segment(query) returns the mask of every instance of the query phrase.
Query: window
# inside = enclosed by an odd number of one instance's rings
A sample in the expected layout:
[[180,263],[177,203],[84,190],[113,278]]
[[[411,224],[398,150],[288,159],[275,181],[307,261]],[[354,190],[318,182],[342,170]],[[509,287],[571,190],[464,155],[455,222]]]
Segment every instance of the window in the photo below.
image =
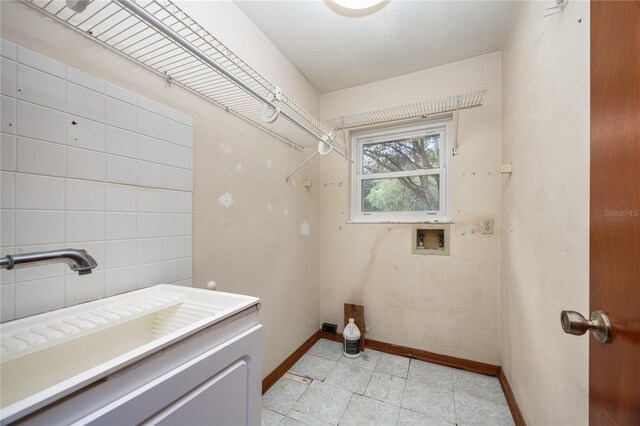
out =
[[407,222],[438,221],[449,221],[451,217],[450,210],[451,164],[452,153],[450,145],[451,120],[416,124],[359,133],[354,133],[352,139],[352,152],[355,156],[352,174],[352,221],[357,222],[402,221]]

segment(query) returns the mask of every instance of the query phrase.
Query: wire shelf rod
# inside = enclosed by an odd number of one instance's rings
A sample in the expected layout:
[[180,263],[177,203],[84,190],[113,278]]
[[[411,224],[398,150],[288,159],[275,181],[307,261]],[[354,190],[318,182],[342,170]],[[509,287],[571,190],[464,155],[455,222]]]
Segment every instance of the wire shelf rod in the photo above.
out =
[[[120,26],[128,20],[131,16],[132,15],[128,15],[121,21],[117,21],[109,28],[104,31],[103,30],[102,36],[104,36],[116,28]],[[128,27],[115,34],[115,37],[130,28]],[[105,40],[108,42],[113,36]]]
[[88,31],[91,32],[100,25],[102,24],[120,12],[120,10],[115,10],[114,12],[109,15],[106,16],[101,20],[94,24],[92,25],[94,26],[90,27]]
[[[62,12],[64,11],[65,7],[63,4],[58,11],[54,14],[56,17]],[[48,7],[48,5],[54,0],[52,0],[44,7]],[[74,13],[75,15],[75,12]]]
[[101,11],[106,9],[109,5],[109,3],[104,3],[106,4],[92,15],[89,16],[84,20],[77,24],[78,27],[82,26],[84,24],[91,19],[101,12]]
[[[202,48],[203,45],[208,45],[210,49],[216,50],[219,53],[226,58],[227,55],[223,52],[219,50],[216,46],[212,46],[205,38],[196,31],[190,30],[185,23],[180,20],[176,18],[177,24],[183,25],[185,29],[190,31],[190,34],[194,35],[203,42],[199,45],[192,40],[188,40],[198,48]],[[248,67],[253,73],[248,73],[232,61],[229,59],[231,65],[236,67],[238,71],[245,72],[249,76],[254,77],[258,74],[250,67]],[[171,2],[171,6],[175,11],[169,11],[163,4],[158,4],[166,11],[171,15],[175,15],[176,10],[176,6]],[[259,82],[270,91],[272,91],[272,87],[266,87],[262,81]],[[203,51],[211,57],[211,53],[206,49]],[[259,81],[263,79],[255,79]],[[185,14],[181,11],[180,11],[183,15]],[[225,50],[229,50],[225,48]]]
[[454,112],[460,109],[468,109],[482,105],[483,98],[486,93],[486,89],[482,89],[457,95],[420,102],[416,102],[403,105],[393,106],[365,112],[336,117],[325,120],[326,123],[337,130],[341,130],[345,128],[354,128],[406,120],[420,118],[448,112]]
[[230,87],[223,82],[217,81],[208,81],[198,84],[194,84],[193,86],[196,90],[205,92],[214,90],[218,92],[221,98],[224,97],[224,94],[230,91],[238,91],[238,88]]
[[[144,32],[148,30],[148,28],[142,28],[130,34],[125,34],[132,30],[136,23],[142,23],[139,19],[133,17],[135,22],[132,25],[125,28],[119,32],[108,38],[102,42],[116,49],[120,49],[119,45],[123,43],[130,38],[134,39]],[[122,39],[118,41],[113,41],[121,36],[122,34]],[[123,24],[127,21],[122,21]]]
[[320,153],[317,151],[309,157],[303,162],[294,170],[285,177],[285,182],[288,182],[291,177],[292,176],[298,171],[301,169]]
[[[143,32],[148,32],[149,34],[140,39],[136,39],[132,37],[122,40],[122,45],[117,47],[123,51],[126,51],[127,54],[133,57],[139,51],[153,44],[158,41],[153,41],[148,44],[142,44],[153,37],[158,37],[159,35],[148,28]],[[127,40],[131,42],[128,44],[124,44]],[[142,45],[139,47],[134,47],[138,45]],[[160,35],[160,41],[162,38]]]
[[[224,79],[219,76],[213,76],[204,69],[184,74],[181,74],[181,71],[172,73],[175,78],[179,78],[191,86],[204,83],[214,83]],[[191,74],[191,77],[186,78],[183,76]],[[199,73],[193,76],[195,72]]]
[[[159,34],[152,32],[146,37],[139,41],[135,41],[129,45],[123,47],[123,50],[129,50],[129,54],[133,56],[137,55],[140,52],[153,46],[158,43],[165,42],[165,46],[171,45],[171,42],[165,39]],[[142,54],[138,57],[142,60]],[[142,43],[148,41],[148,43],[144,44]]]
[[[42,11],[118,53],[135,61],[146,68],[240,118],[254,125],[294,147],[313,146],[328,135],[332,147],[344,146],[342,141],[331,136],[333,128],[317,120],[289,98],[285,93],[272,100],[279,89],[242,60],[170,0],[90,0],[86,9],[79,14],[68,8],[63,0],[23,0],[33,7]],[[270,123],[263,121],[263,111],[266,107],[279,110],[280,119]],[[158,21],[177,38],[173,38],[158,25]],[[156,22],[149,21],[140,9],[155,18]],[[304,145],[292,142],[299,138]],[[221,68],[213,66],[211,60],[215,61]]]
[[178,44],[202,60],[228,79],[244,89],[250,94],[273,107],[273,103],[264,96],[257,92],[246,83],[238,78],[202,52],[201,50],[187,44],[185,40],[146,10],[130,0],[117,0],[119,4],[138,14],[150,24]]
[[[146,53],[141,56],[149,65],[149,66],[154,67],[161,63],[165,61],[175,61],[173,62],[169,62],[169,64],[187,59],[188,55],[185,57],[179,57],[185,52],[181,48],[176,46],[171,48],[168,50],[162,50],[166,47],[170,47],[174,44],[168,41],[164,46],[158,47],[151,51]],[[168,57],[165,56],[170,55],[174,52],[178,54]],[[153,62],[154,60],[160,58],[157,62]],[[195,62],[194,58],[191,62]]]
[[[258,92],[252,87],[237,77],[194,46],[190,44],[178,34],[158,19],[151,14],[144,8],[139,6],[131,0],[117,0],[119,4],[139,15],[158,30],[196,56],[233,82],[242,88],[248,93],[276,110],[277,106],[265,96]],[[322,141],[322,135],[319,135],[285,111],[280,109],[280,114],[296,126],[310,135]]]

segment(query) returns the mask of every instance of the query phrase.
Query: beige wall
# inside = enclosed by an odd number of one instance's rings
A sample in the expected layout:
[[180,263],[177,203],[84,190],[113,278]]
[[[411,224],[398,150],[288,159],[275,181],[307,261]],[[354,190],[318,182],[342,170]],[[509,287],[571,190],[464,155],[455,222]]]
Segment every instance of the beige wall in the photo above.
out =
[[[483,107],[460,112],[458,145],[460,154],[453,159],[453,219],[450,256],[411,255],[411,224],[349,224],[349,166],[335,154],[321,159],[320,222],[322,226],[320,244],[320,322],[343,323],[343,302],[364,304],[367,325],[372,327],[367,338],[500,365],[501,338],[500,267],[500,180],[499,168],[500,148],[500,53],[494,53],[382,81],[321,95],[322,117],[326,118],[486,88],[488,92]],[[494,218],[496,234],[491,235],[478,233],[481,219]]]
[[[194,122],[193,271],[193,286],[202,287],[210,280],[217,281],[219,290],[249,294],[262,298],[261,322],[265,327],[263,374],[267,374],[289,355],[318,328],[318,282],[317,278],[319,229],[318,218],[318,184],[307,190],[302,184],[284,184],[284,176],[304,159],[307,154],[296,150],[175,85],[168,86],[165,80],[117,54],[99,46],[88,38],[68,29],[25,4],[1,1],[2,37],[193,116]],[[240,50],[246,49],[246,62],[270,61],[265,71],[275,84],[279,84],[295,99],[313,112],[319,111],[319,98],[315,91],[279,53],[231,3],[211,2],[207,11],[223,21],[234,21],[233,32],[228,24],[221,39]],[[306,177],[316,182],[318,167],[316,163],[306,167],[296,178],[300,183]],[[235,203],[226,209],[218,201],[218,197],[228,192]],[[306,236],[301,233],[301,224],[305,219],[310,225],[310,233]],[[252,57],[250,45],[260,46],[261,56]],[[266,166],[267,159],[271,160],[272,168]]]
[[543,18],[546,2],[521,2],[503,51],[502,163],[513,163],[513,176],[503,178],[502,234],[503,336],[502,364],[528,424],[588,424],[588,339],[564,335],[559,324],[560,311],[566,308],[588,313],[588,291],[589,97],[589,2],[569,2],[564,12],[559,15]]

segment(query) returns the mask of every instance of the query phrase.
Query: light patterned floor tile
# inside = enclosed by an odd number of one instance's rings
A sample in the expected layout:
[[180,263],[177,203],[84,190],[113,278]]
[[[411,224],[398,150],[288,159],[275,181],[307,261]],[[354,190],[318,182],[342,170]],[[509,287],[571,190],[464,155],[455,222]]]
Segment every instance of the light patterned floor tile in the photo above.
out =
[[307,353],[310,354],[336,361],[342,356],[342,343],[324,339],[320,339],[309,349]]
[[407,379],[413,381],[421,383],[432,387],[436,387],[444,390],[453,391],[453,374],[455,369],[413,359],[410,362]]
[[401,409],[397,425],[400,426],[453,426],[453,424],[444,421],[440,419],[419,413],[405,409]]
[[305,424],[289,417],[285,417],[280,424],[280,426],[306,426]]
[[274,411],[283,415],[287,414],[309,386],[306,384],[284,378],[281,378],[262,396],[262,407]]
[[342,344],[321,338],[288,372],[292,374],[313,379],[311,385],[282,377],[263,397],[262,424],[292,426],[302,425],[323,426],[342,424],[357,424],[396,425],[396,420],[390,420],[394,411],[399,426],[446,426],[457,422],[461,425],[512,425],[513,421],[499,382],[496,378],[485,376],[367,349],[361,358],[353,359],[342,356]]
[[289,373],[318,380],[324,380],[337,362],[335,361],[309,354],[303,355],[289,371]]
[[299,412],[295,410],[291,410],[288,414],[288,418],[289,417],[302,423],[309,426],[331,426],[331,424],[319,419],[317,419],[306,414]]
[[325,383],[314,380],[307,390],[294,406],[295,410],[301,413],[320,420],[336,425],[342,416],[351,397],[352,393]]
[[262,408],[261,413],[261,426],[278,426],[284,417],[284,416],[280,414],[270,410]]
[[444,420],[451,423],[456,423],[456,418],[454,404],[453,392],[438,388],[428,386],[411,380],[407,380],[402,402],[402,407],[414,411]]
[[400,408],[396,406],[355,394],[354,394],[349,403],[341,419],[339,424],[347,426],[352,425],[369,425],[373,426],[388,425],[395,425],[397,422]]
[[344,389],[348,391],[360,394],[364,394],[370,379],[373,373],[373,370],[362,368],[358,366],[338,362],[325,379],[325,383]]
[[472,396],[498,403],[505,405],[507,405],[507,402],[500,384],[498,378],[468,372],[460,370],[455,372],[453,376],[454,382],[454,391],[456,392],[460,391]]
[[376,366],[381,355],[381,352],[369,349],[367,349],[357,358],[349,358],[343,355],[338,362],[346,365],[353,366],[361,368],[370,370],[374,370]]
[[408,371],[410,359],[405,357],[382,353],[376,366],[375,370],[379,372],[395,376],[406,379]]
[[494,426],[501,425],[514,425],[512,416],[508,406],[496,403],[469,395],[462,392],[455,392],[455,401],[456,419],[458,424],[473,425],[490,425]]
[[403,394],[406,380],[401,378],[381,373],[374,371],[364,394],[366,396],[394,405],[400,406],[401,404]]

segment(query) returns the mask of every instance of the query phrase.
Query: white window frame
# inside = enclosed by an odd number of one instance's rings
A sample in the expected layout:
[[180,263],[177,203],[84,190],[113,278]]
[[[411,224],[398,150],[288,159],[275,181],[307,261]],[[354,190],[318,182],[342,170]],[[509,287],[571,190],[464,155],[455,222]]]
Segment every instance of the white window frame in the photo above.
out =
[[[352,167],[351,198],[351,222],[362,223],[401,222],[408,223],[440,222],[451,222],[451,186],[452,174],[451,119],[446,119],[366,131],[352,133],[351,144],[351,150],[354,160]],[[422,175],[440,175],[439,187],[440,191],[440,210],[436,211],[378,212],[362,212],[362,180],[381,178],[416,176]],[[363,145],[384,142],[427,135],[436,133],[440,133],[440,167],[435,169],[425,169],[410,171],[368,174],[362,174],[363,152]]]

